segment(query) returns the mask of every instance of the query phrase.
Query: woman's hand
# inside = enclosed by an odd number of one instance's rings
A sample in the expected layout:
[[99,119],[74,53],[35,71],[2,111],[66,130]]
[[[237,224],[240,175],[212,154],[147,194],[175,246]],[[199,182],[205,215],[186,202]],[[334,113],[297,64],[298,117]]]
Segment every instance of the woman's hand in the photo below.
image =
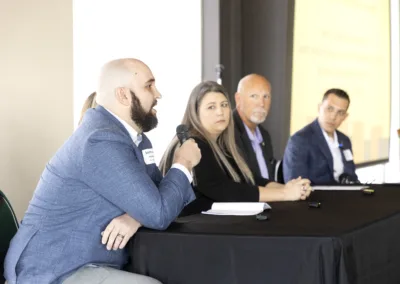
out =
[[312,190],[312,188],[310,185],[310,181],[307,179],[303,179],[300,177],[296,178],[298,179],[294,179],[285,184],[284,188],[283,188],[286,202],[287,201],[293,201],[301,199],[301,200],[305,200],[310,194]]

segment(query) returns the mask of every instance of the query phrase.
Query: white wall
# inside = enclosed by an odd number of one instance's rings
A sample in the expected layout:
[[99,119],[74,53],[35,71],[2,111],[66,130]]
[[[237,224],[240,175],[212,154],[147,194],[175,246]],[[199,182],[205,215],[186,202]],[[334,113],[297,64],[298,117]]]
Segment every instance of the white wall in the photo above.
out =
[[149,133],[155,152],[157,163],[160,159],[175,132],[175,128],[181,121],[188,97],[192,89],[201,79],[201,0],[172,0],[168,1],[160,0],[73,0],[74,20],[74,120],[76,125],[79,118],[81,106],[88,95],[95,90],[98,72],[101,66],[106,62],[113,59],[127,57],[137,58],[145,62],[153,72],[156,79],[156,84],[163,97],[159,102],[157,108],[158,112],[159,124],[157,128]]
[[391,111],[391,124],[390,135],[389,158],[389,163],[384,165],[380,165],[364,168],[357,170],[357,173],[361,182],[366,182],[381,183],[385,182],[392,183],[400,183],[400,139],[397,134],[397,129],[400,129],[400,48],[400,19],[399,15],[400,13],[399,0],[390,0],[391,20]]
[[390,153],[390,163],[386,166],[385,177],[386,182],[400,183],[400,138],[397,133],[397,129],[400,129],[400,5],[399,0],[391,0],[391,63],[391,91],[392,95],[391,106],[391,122]]
[[14,0],[10,1],[2,0],[0,4],[0,33],[1,37],[0,52],[0,188],[9,198],[19,219],[22,217],[46,163],[72,132],[73,128],[72,93],[73,89],[72,72],[72,0],[57,1],[51,0]]

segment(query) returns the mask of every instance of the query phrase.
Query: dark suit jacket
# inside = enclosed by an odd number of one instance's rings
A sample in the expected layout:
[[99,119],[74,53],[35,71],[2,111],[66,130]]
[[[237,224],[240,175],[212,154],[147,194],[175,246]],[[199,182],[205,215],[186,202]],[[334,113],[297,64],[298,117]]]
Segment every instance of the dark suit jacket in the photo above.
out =
[[[252,172],[254,176],[258,178],[262,178],[259,166],[257,160],[256,156],[242,120],[241,119],[236,109],[235,111],[234,109],[233,114],[235,129],[235,138],[237,145],[246,161]],[[263,153],[264,158],[267,165],[270,180],[274,180],[275,172],[275,166],[276,162],[273,156],[273,149],[270,136],[267,130],[260,126],[259,127],[260,131],[263,138],[264,144],[261,146]]]
[[[311,183],[314,185],[325,185],[338,183],[334,180],[333,169],[333,158],[320,126],[317,120],[316,120],[294,134],[290,139],[285,150],[283,164],[283,171],[285,182],[298,177],[299,176],[310,179]],[[350,139],[340,131],[337,131],[338,141],[342,146],[341,150],[343,163],[344,163],[344,173],[350,175],[352,179],[358,180],[355,171],[355,166],[353,161],[348,161],[344,158],[343,151],[347,149],[352,151],[352,147]]]
[[198,184],[193,187],[197,198],[183,209],[181,216],[200,213],[202,211],[210,209],[213,202],[259,202],[259,193],[258,186],[264,186],[270,181],[262,178],[255,178],[256,185],[253,185],[246,183],[237,166],[234,160],[228,157],[229,162],[242,179],[241,183],[235,182],[225,169],[222,169],[218,163],[210,146],[205,140],[193,137],[201,151],[202,157],[199,163],[194,169],[194,178]]

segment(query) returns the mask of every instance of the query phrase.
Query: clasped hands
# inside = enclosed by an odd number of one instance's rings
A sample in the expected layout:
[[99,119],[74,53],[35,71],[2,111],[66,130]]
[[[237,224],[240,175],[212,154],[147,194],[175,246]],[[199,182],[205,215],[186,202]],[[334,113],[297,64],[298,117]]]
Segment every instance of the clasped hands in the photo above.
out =
[[290,201],[301,200],[305,200],[310,194],[312,190],[312,188],[310,185],[310,180],[306,179],[302,179],[302,177],[298,177],[297,179],[294,179],[285,184],[284,187],[285,200]]

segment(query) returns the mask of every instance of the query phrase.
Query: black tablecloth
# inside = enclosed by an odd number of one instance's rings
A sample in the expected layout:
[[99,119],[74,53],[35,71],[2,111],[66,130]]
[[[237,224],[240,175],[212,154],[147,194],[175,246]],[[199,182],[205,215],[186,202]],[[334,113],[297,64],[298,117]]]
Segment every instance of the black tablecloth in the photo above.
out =
[[310,199],[322,202],[320,208],[309,208],[308,201],[271,203],[272,210],[268,214],[270,220],[260,221],[254,217],[195,215],[178,219],[165,232],[141,229],[132,240],[129,248],[132,260],[128,270],[134,272],[151,276],[165,283],[175,284],[252,283],[327,283],[363,284],[372,283],[400,283],[400,187],[374,186],[375,194],[371,196],[364,195],[359,191],[314,191]]

